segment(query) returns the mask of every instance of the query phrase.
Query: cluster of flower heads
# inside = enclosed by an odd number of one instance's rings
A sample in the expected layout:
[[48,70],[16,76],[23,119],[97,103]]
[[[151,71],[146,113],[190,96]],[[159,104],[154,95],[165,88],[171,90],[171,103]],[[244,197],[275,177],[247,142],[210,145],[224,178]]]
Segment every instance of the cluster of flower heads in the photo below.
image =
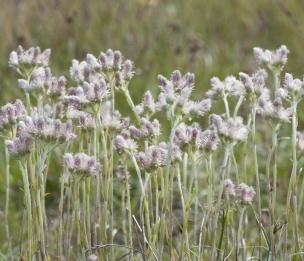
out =
[[67,79],[63,76],[58,77],[58,78],[53,76],[48,83],[47,95],[50,97],[55,98],[61,97],[64,96],[66,89]]
[[63,104],[59,102],[51,105],[50,104],[46,104],[41,107],[42,108],[35,107],[31,107],[30,106],[28,115],[29,115],[32,117],[42,117],[56,119],[61,119],[65,118],[66,110],[64,104]]
[[133,125],[129,126],[129,130],[128,128],[131,137],[136,140],[140,139],[151,138],[159,137],[160,135],[161,130],[160,129],[161,127],[159,122],[156,118],[152,121],[144,117],[141,118],[140,126],[138,127],[137,127]]
[[226,116],[222,116],[214,114],[213,114],[209,116],[210,125],[215,128],[220,137],[226,140],[239,141],[244,141],[247,139],[249,131],[247,127],[243,124],[243,120],[241,117],[227,118]]
[[24,155],[30,152],[32,148],[33,144],[33,138],[29,135],[24,134],[12,140],[5,140],[5,145],[10,155],[13,156],[19,157]]
[[251,203],[256,193],[253,187],[249,186],[248,185],[244,183],[240,183],[239,185],[235,185],[230,179],[226,179],[224,182],[224,193],[225,197],[229,199],[230,198],[232,197],[239,201],[243,203]]
[[68,106],[67,113],[67,117],[77,123],[77,124],[81,129],[86,130],[96,128],[97,124],[99,128],[115,130],[119,130],[126,124],[118,111],[114,110],[112,104],[108,99],[110,95],[113,82],[114,80],[116,86],[118,86],[117,79],[126,83],[131,79],[134,73],[133,70],[133,63],[129,60],[124,61],[120,52],[109,49],[105,53],[101,53],[98,58],[91,54],[87,54],[85,61],[81,61],[73,60],[70,70],[71,79],[77,83],[77,87],[67,89],[65,94],[63,97],[63,102]]
[[243,72],[240,72],[239,75],[239,79],[242,83],[247,93],[252,94],[260,95],[262,92],[266,87],[266,81],[268,77],[268,76],[267,72],[263,69],[260,69],[251,75],[251,76]]
[[105,79],[101,78],[100,78],[98,82],[97,81],[89,83],[87,82],[82,83],[82,85],[77,87],[71,88],[68,89],[66,94],[64,97],[64,102],[69,105],[79,108],[85,107],[91,104],[98,103],[105,99],[109,92],[109,88],[107,83],[106,83]]
[[218,97],[224,98],[231,97],[244,97],[251,94],[260,95],[266,87],[266,81],[268,77],[267,72],[263,69],[259,69],[251,75],[249,75],[243,72],[239,72],[239,79],[232,75],[228,76],[222,81],[217,77],[213,77],[210,82],[211,84],[211,89],[207,91],[206,96],[211,99],[215,99]]
[[274,99],[271,98],[271,94],[269,89],[264,89],[258,99],[258,112],[262,115],[268,118],[284,122],[289,122],[290,119],[292,114],[292,109],[289,107],[284,107],[284,102],[283,98],[287,98],[287,94],[286,91],[282,88],[281,88],[276,91]]
[[71,120],[72,120],[74,124],[82,130],[91,130],[95,128],[96,127],[96,123],[94,118],[93,115],[87,112],[80,110],[79,110],[72,106],[69,106],[66,112],[66,117]]
[[[48,65],[49,58],[51,53],[49,49],[42,52],[36,47],[25,50],[20,46],[10,54],[9,64],[25,79],[19,79],[18,82],[20,88],[29,93],[42,93],[42,99],[35,95],[29,97],[37,97],[37,107],[32,106],[26,110],[22,102],[18,100],[13,104],[8,104],[2,107],[0,115],[1,127],[10,127],[14,124],[17,128],[16,135],[10,140],[6,140],[6,146],[10,154],[17,156],[21,156],[31,151],[35,140],[40,140],[57,143],[68,142],[76,137],[72,130],[72,126],[70,122],[65,123],[59,120],[63,118],[64,107],[60,100],[65,92],[67,81],[64,76],[57,78],[53,76]],[[51,105],[45,103],[47,97],[60,99],[56,100],[52,100]]]
[[[161,91],[155,104],[155,111],[166,111],[168,117],[172,117],[172,113],[173,113],[177,110],[181,112],[184,116],[190,118],[204,115],[211,110],[212,100],[208,98],[197,102],[191,100],[190,98],[192,91],[194,87],[194,74],[190,73],[183,75],[178,71],[174,71],[172,74],[170,80],[161,75],[158,76],[159,87]],[[144,107],[152,107],[149,105],[147,106],[147,101]],[[153,104],[152,103],[151,98],[149,104]]]
[[238,97],[240,96],[244,96],[246,92],[246,90],[244,86],[240,80],[233,76],[228,76],[222,81],[217,77],[213,77],[211,80],[211,88],[207,93],[206,95],[211,98],[213,98],[217,95],[223,96],[227,95],[228,96],[234,96]]
[[71,173],[75,174],[94,175],[100,172],[101,168],[100,163],[95,159],[97,158],[88,155],[84,153],[75,153],[77,154],[66,153],[64,156],[64,165],[67,170]]
[[174,143],[181,148],[187,151],[188,149],[192,147],[200,151],[211,152],[215,150],[218,146],[220,141],[216,130],[212,128],[203,131],[197,123],[193,123],[190,127],[184,123],[182,123],[176,128],[174,138]]
[[91,54],[87,54],[86,60],[80,62],[76,60],[72,60],[72,67],[70,68],[70,72],[71,78],[77,82],[91,82],[100,81],[100,77],[106,77],[110,81],[115,80],[115,86],[121,86],[125,83],[131,80],[134,74],[133,63],[129,60],[124,61],[120,51],[115,51],[108,49],[105,53],[101,52],[98,58]]
[[0,108],[0,129],[2,129],[8,127],[17,123],[17,121],[25,116],[27,112],[22,101],[18,99],[13,103],[9,103],[5,105]]
[[36,90],[42,91],[49,86],[51,86],[52,80],[52,76],[51,71],[49,67],[37,67],[39,68],[34,68],[30,75],[31,76],[27,79],[20,79],[18,80],[18,84],[19,88],[20,88],[27,92],[38,91]]
[[20,45],[15,51],[10,52],[9,65],[15,69],[23,78],[18,79],[18,86],[22,89],[27,92],[35,92],[40,91],[46,92],[50,96],[59,96],[63,94],[65,89],[66,81],[64,76],[57,78],[53,76],[49,67],[48,66],[51,50],[47,49],[42,52],[39,47],[32,47],[25,51]]
[[132,139],[122,135],[117,135],[114,140],[114,144],[115,148],[118,153],[128,152],[132,152],[136,151],[137,147],[137,143]]
[[257,61],[261,64],[267,65],[271,70],[281,70],[287,62],[287,57],[289,53],[289,52],[288,48],[284,45],[281,46],[281,47],[276,50],[273,51],[269,50],[263,50],[262,48],[256,47],[253,49],[255,57],[256,57]]
[[182,153],[179,147],[173,144],[171,151],[169,151],[169,147],[167,143],[163,142],[160,143],[156,145],[152,145],[145,149],[145,151],[138,152],[136,155],[137,160],[142,168],[149,171],[155,169],[166,166],[169,160],[169,162],[174,162],[181,161],[182,159]]
[[47,66],[48,64],[51,52],[51,49],[47,49],[43,51],[41,51],[39,47],[32,47],[27,50],[24,50],[22,46],[18,46],[16,50],[11,52],[9,58],[9,65],[13,67],[28,66],[28,65],[33,66],[31,65],[38,66]]
[[100,112],[101,127],[107,129],[107,128],[113,131],[118,131],[124,128],[126,128],[130,125],[130,121],[128,117],[127,118],[123,118],[118,110],[114,110],[114,112],[112,108],[112,104],[109,100],[108,102],[105,102],[102,106]]
[[114,146],[116,150],[119,154],[125,153],[134,155],[140,167],[148,171],[166,166],[166,165],[177,161],[181,161],[182,157],[182,152],[179,145],[173,143],[170,152],[169,145],[165,142],[159,142],[161,143],[146,146],[144,151],[138,151],[139,146],[138,142],[141,140],[146,140],[150,138],[158,137],[160,130],[160,126],[158,120],[153,120],[152,122],[145,118],[143,118],[139,127],[135,127],[134,125],[128,126],[121,130],[120,134],[117,135],[114,140]]
[[294,97],[298,99],[300,99],[303,97],[304,91],[304,84],[303,80],[297,79],[298,78],[294,79],[293,77],[290,73],[286,73],[285,75],[284,82],[284,86],[283,84],[284,89],[287,93],[286,98],[289,98],[289,96]]
[[34,137],[45,141],[66,142],[70,141],[77,136],[73,133],[71,122],[63,123],[58,119],[54,119],[42,117],[32,117],[26,116],[23,120],[19,121],[17,130],[18,135],[28,134]]

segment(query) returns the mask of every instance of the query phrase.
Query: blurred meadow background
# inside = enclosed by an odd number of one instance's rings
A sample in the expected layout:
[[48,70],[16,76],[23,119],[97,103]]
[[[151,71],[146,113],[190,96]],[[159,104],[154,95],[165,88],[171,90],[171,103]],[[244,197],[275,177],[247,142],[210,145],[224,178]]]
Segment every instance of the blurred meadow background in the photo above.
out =
[[[303,50],[304,34],[304,0],[254,0],[177,0],[173,1],[159,0],[94,0],[76,0],[72,1],[56,0],[0,0],[0,104],[11,102],[23,93],[18,89],[16,74],[8,66],[8,53],[20,44],[27,48],[33,46],[53,49],[50,64],[55,75],[63,72],[68,75],[72,58],[83,60],[87,52],[96,55],[109,48],[121,50],[125,57],[134,61],[136,68],[136,75],[130,87],[130,91],[134,98],[135,102],[139,102],[145,90],[157,91],[157,74],[169,75],[173,70],[178,69],[184,73],[189,71],[195,73],[196,77],[195,95],[200,98],[210,86],[210,77],[215,76],[223,77],[230,74],[236,74],[240,71],[251,73],[257,67],[251,49],[256,46],[270,49],[274,49],[285,43],[291,51],[286,70],[294,72],[295,76],[301,78],[304,71],[304,54]],[[13,224],[17,219],[14,214],[22,205],[21,180],[17,171],[12,177],[11,208],[12,231],[18,231],[19,224]],[[62,162],[53,161],[49,177],[47,202],[50,204],[58,198],[58,170]],[[0,155],[0,184],[5,182],[3,155]],[[5,186],[0,186],[0,212],[4,207]],[[3,229],[0,225],[0,250],[5,237]],[[122,98],[121,109],[129,107]],[[302,120],[299,127],[303,127]],[[303,114],[298,116],[303,119]]]

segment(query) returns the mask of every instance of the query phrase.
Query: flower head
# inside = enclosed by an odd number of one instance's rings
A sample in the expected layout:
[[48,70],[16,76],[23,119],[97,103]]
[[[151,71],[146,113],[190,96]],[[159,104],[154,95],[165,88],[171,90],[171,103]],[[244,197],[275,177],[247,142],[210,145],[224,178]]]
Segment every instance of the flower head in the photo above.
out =
[[112,49],[108,49],[105,53],[103,52],[101,52],[98,58],[98,61],[100,65],[103,70],[118,70],[121,68],[122,64],[122,56],[119,50],[113,51]]
[[46,67],[38,67],[33,70],[30,76],[29,80],[21,79],[18,80],[19,89],[20,88],[27,92],[36,91],[43,91],[46,87],[51,85],[52,77],[51,71],[50,68]]
[[247,93],[252,93],[259,94],[264,90],[262,89],[266,88],[265,82],[268,76],[266,71],[262,69],[260,69],[250,76],[248,74],[241,72],[239,74],[239,78],[240,80],[243,84]]
[[59,97],[65,94],[65,90],[67,82],[66,78],[63,76],[58,77],[60,78],[52,77],[51,80],[48,82],[47,95],[51,97]]
[[[302,80],[298,79],[294,79],[292,75],[292,74],[287,73],[285,74],[284,85],[283,84],[284,88],[285,89],[292,94],[290,95],[296,96],[302,96],[303,94],[303,90],[304,84]],[[298,97],[300,98],[302,97]]]
[[266,65],[272,70],[282,70],[284,66],[287,62],[287,57],[289,53],[289,52],[288,48],[284,45],[281,46],[281,47],[276,50],[263,50],[262,48],[256,47],[253,50],[255,56],[257,61],[261,64],[265,64]]
[[206,96],[212,99],[212,98],[217,95],[221,95],[221,96],[225,95],[238,96],[244,96],[245,94],[245,88],[242,82],[237,79],[233,76],[228,76],[222,81],[217,77],[213,77],[211,80],[211,89],[207,92]]
[[99,162],[97,161],[95,157],[92,157],[84,153],[75,153],[77,154],[66,153],[64,156],[64,166],[72,173],[77,174],[94,175],[100,172],[101,167]]
[[115,73],[115,83],[116,87],[122,87],[122,86],[126,87],[129,82],[133,77],[135,72],[134,71],[134,65],[132,61],[130,60],[125,60],[121,67],[121,69]]
[[39,116],[35,117],[30,117],[28,116],[18,123],[18,131],[21,135],[26,134],[45,141],[62,142],[67,142],[75,138],[76,136],[72,131],[72,127],[71,122],[63,123],[58,119],[53,119]]
[[226,179],[224,182],[224,193],[227,199],[228,198],[232,196],[235,196],[236,192],[235,185],[230,179]]
[[254,197],[256,193],[254,189],[254,188],[249,186],[244,183],[242,183],[238,185],[236,189],[236,196],[241,202],[246,203],[250,203],[252,202]]
[[32,137],[29,135],[24,134],[12,140],[7,140],[5,141],[5,145],[10,155],[14,157],[20,157],[30,153],[31,149],[32,149],[33,141]]
[[137,144],[136,143],[133,139],[124,137],[123,135],[117,135],[114,140],[114,146],[118,153],[129,152],[135,152],[137,148]]
[[15,103],[9,103],[5,105],[0,108],[0,129],[9,127],[10,126],[17,123],[18,120],[24,117],[27,113],[22,101],[18,99],[18,100],[15,101]]
[[204,131],[201,131],[197,136],[195,144],[197,149],[202,150],[207,152],[211,152],[216,150],[220,142],[220,140],[217,133],[214,129],[211,128]]
[[71,106],[69,107],[68,107],[66,115],[68,119],[71,119],[76,125],[78,127],[83,130],[90,130],[95,128],[95,121],[93,115],[91,115],[91,114],[77,109]]
[[282,99],[288,97],[285,95],[289,95],[283,90],[285,89],[278,89],[275,94],[276,96],[274,100],[271,100],[270,95],[270,93],[268,89],[264,89],[258,99],[258,106],[257,108],[259,113],[265,117],[268,118],[284,122],[289,122],[292,114],[292,112],[291,108],[285,108],[283,105],[283,101]]
[[27,66],[29,65],[34,66],[47,66],[50,58],[51,51],[50,49],[46,49],[42,52],[39,47],[32,47],[26,50],[24,50],[22,46],[18,46],[16,50],[11,52],[9,56],[9,65],[13,67],[17,68],[24,65]]
[[248,128],[243,124],[243,120],[241,117],[227,118],[214,114],[212,114],[209,118],[210,124],[211,126],[215,128],[215,129],[222,138],[225,138],[234,141],[244,141],[247,139],[248,133]]

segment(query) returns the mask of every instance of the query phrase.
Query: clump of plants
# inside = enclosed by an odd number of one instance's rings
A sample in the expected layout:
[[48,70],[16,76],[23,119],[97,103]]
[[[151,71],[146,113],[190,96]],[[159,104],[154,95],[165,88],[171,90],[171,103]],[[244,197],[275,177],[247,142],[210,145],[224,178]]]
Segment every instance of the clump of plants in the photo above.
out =
[[[304,150],[304,134],[298,131],[298,106],[303,97],[304,83],[290,74],[282,75],[289,51],[285,45],[274,51],[253,48],[260,68],[252,74],[241,73],[237,76],[229,76],[222,80],[216,77],[211,79],[211,87],[200,100],[192,100],[191,95],[195,85],[194,74],[175,71],[168,77],[158,75],[158,92],[156,96],[149,91],[144,94],[141,103],[135,104],[129,91],[132,87],[132,79],[135,75],[135,68],[132,61],[125,59],[119,51],[108,50],[97,57],[88,53],[84,61],[72,60],[69,77],[53,75],[49,66],[50,51],[35,47],[25,50],[20,46],[9,56],[9,66],[19,74],[18,85],[24,92],[24,101],[17,100],[0,108],[0,130],[5,146],[6,174],[6,197],[4,213],[7,248],[4,256],[9,260],[130,260],[278,260],[301,259],[303,248],[303,223],[301,219],[304,190],[303,179],[300,172],[301,156],[298,152]],[[23,186],[25,222],[21,242],[16,243],[8,218],[10,199],[10,175],[19,175],[10,171],[11,164],[18,165]],[[51,215],[45,200],[48,190],[48,175],[53,175],[51,157],[57,157],[62,163],[62,170],[58,182],[58,203],[57,216]],[[117,94],[123,95],[130,111],[118,111]],[[284,183],[288,184],[286,192],[277,188]]]

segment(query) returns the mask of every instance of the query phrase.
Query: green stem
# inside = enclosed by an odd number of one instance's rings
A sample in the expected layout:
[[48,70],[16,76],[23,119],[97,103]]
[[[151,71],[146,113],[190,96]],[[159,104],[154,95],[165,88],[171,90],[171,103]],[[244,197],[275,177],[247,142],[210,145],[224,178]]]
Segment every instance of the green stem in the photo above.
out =
[[136,111],[136,108],[132,99],[130,95],[129,91],[127,87],[123,87],[125,88],[122,88],[122,90],[126,98],[127,102],[131,108],[134,113],[136,119],[139,124],[141,122],[141,120]]
[[236,105],[233,115],[233,117],[237,117],[238,112],[243,102],[244,98],[244,96],[240,96]]
[[130,255],[130,260],[134,260],[133,244],[133,240],[132,217],[132,210],[131,201],[130,190],[129,179],[129,175],[128,171],[126,171],[125,176],[125,188],[127,195],[127,203],[128,221],[129,230],[128,228],[129,239]]
[[32,247],[33,249],[32,240],[32,231],[33,233],[32,224],[33,223],[32,216],[32,210],[31,199],[30,186],[28,176],[27,163],[26,161],[22,163],[23,162],[19,161],[19,166],[21,170],[24,186],[25,199],[27,212],[27,218],[28,238],[28,260],[31,261],[32,259]]
[[63,256],[63,213],[64,195],[64,173],[61,177],[60,188],[60,193],[59,210],[59,230],[58,237],[59,235],[58,244],[58,252],[59,260],[62,260]]
[[6,239],[8,243],[8,251],[11,258],[12,256],[12,248],[10,235],[9,224],[8,217],[9,219],[9,209],[10,191],[10,158],[8,150],[5,145],[5,152],[6,170],[6,175],[5,173],[6,179],[6,186],[5,205],[5,209],[4,214],[5,218],[5,225]]
[[224,94],[223,97],[224,104],[227,118],[230,118],[230,112],[229,105],[227,97],[227,94]]
[[185,204],[184,193],[182,188],[181,177],[180,168],[179,163],[176,167],[178,183],[178,187],[180,192],[180,196],[182,205],[183,217],[183,224],[182,228],[183,238],[183,242],[184,242],[181,247],[181,252],[180,256],[182,260],[182,258],[184,249],[185,249],[187,257],[190,259],[190,249],[189,245],[188,226],[188,217],[189,215]]
[[[257,104],[256,97],[253,98],[252,107],[252,112],[251,110],[252,116],[251,115],[252,121],[252,129],[251,134],[252,132],[253,151],[254,169],[256,184],[257,203],[258,209],[258,214],[260,218],[261,216],[261,193],[260,184],[259,169],[257,153],[256,136],[256,116]],[[259,227],[259,244],[261,247],[262,241],[261,229]],[[259,248],[259,258],[262,259],[262,248]]]
[[[148,235],[147,242],[149,245],[149,241],[152,237],[151,229],[150,225],[151,223],[150,222],[149,207],[144,184],[142,180],[141,173],[140,169],[138,165],[135,157],[133,153],[130,154],[130,155],[137,174],[139,180],[141,192],[141,200],[143,203],[143,208],[144,206],[143,212],[145,213],[141,213],[142,221],[143,224],[146,224],[147,230]],[[143,231],[145,237],[145,230],[143,226]]]
[[213,225],[212,242],[212,246],[211,251],[209,256],[209,260],[214,260],[214,258],[216,247],[216,233],[218,222],[219,214],[222,201],[222,197],[224,189],[224,181],[227,177],[229,164],[229,160],[231,151],[233,148],[233,144],[229,144],[225,147],[225,151],[223,163],[221,168],[222,174],[222,175],[219,182],[220,182],[220,186],[218,194],[217,203],[215,207],[215,216],[213,219]]
[[243,221],[246,208],[244,207],[243,206],[241,213],[239,223],[237,235],[236,244],[237,244],[236,249],[236,260],[240,260],[238,259],[239,253],[239,243],[241,236],[243,224]]
[[225,228],[226,220],[227,216],[227,212],[223,211],[222,216],[221,227],[220,238],[218,244],[217,251],[218,249],[217,255],[217,259],[215,260],[220,260],[220,257],[223,239]]
[[[300,248],[299,244],[298,231],[298,221],[297,204],[297,198],[296,200],[297,192],[297,124],[298,126],[297,117],[297,107],[298,103],[295,97],[293,97],[292,106],[293,111],[292,116],[292,157],[293,161],[291,177],[290,178],[287,196],[287,202],[286,206],[287,214],[287,221],[288,223],[290,212],[290,208],[291,200],[292,196],[296,198],[293,198],[294,222],[295,222],[294,227],[294,232],[296,244],[295,247],[296,252],[298,252]],[[286,229],[286,234],[285,249],[287,249],[287,231]]]

